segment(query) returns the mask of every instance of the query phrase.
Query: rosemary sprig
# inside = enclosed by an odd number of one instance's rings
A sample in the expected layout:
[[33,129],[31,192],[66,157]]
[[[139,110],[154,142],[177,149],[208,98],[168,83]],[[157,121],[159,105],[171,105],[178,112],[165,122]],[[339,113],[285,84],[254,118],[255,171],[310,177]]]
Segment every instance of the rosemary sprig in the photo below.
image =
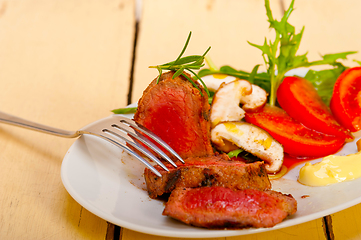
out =
[[[151,66],[148,68],[155,68],[159,71],[159,75],[157,79],[157,83],[158,83],[163,70],[167,70],[174,71],[173,79],[181,75],[185,77],[192,85],[200,91],[201,96],[204,96],[201,90],[195,82],[198,79],[202,85],[208,96],[210,95],[208,90],[205,84],[202,80],[193,70],[198,70],[204,66],[204,62],[205,56],[209,51],[211,47],[208,48],[203,55],[194,55],[182,57],[189,43],[191,36],[192,32],[190,32],[187,39],[185,44],[181,52],[175,61],[172,61],[161,65]],[[183,72],[188,71],[195,76],[192,79]]]
[[111,112],[113,112],[115,114],[132,114],[136,112],[137,108],[138,107],[127,107],[123,108],[120,108],[111,110]]

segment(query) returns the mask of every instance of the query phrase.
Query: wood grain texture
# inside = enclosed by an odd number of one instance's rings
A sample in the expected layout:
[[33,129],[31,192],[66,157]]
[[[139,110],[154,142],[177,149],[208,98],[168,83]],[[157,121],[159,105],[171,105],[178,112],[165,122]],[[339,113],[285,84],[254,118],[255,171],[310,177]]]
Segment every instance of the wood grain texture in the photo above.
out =
[[[31,0],[27,1],[0,1],[0,96],[0,110],[40,123],[70,130],[75,130],[95,120],[110,115],[110,110],[125,105],[128,92],[134,32],[134,1],[130,0],[52,1]],[[107,222],[90,213],[73,200],[63,187],[60,176],[60,170],[62,159],[74,140],[59,138],[6,125],[0,125],[0,204],[2,208],[0,214],[0,239],[105,239],[107,231]]]

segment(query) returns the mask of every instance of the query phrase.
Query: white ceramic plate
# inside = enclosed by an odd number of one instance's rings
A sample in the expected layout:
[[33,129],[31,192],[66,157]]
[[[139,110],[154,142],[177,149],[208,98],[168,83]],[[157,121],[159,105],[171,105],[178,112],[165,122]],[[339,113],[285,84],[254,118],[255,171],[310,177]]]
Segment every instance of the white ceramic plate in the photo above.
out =
[[[154,235],[185,238],[202,238],[234,236],[258,233],[288,227],[316,219],[350,207],[361,202],[361,178],[351,181],[323,187],[308,187],[298,183],[297,179],[299,170],[303,165],[298,166],[286,174],[283,178],[271,181],[274,190],[293,195],[298,203],[298,210],[294,215],[272,228],[266,228],[235,230],[211,230],[189,226],[168,217],[162,216],[164,201],[150,199],[147,194],[143,177],[143,165],[121,150],[106,141],[93,136],[86,135],[80,138],[71,146],[63,160],[61,171],[62,181],[69,194],[80,204],[92,213],[114,224],[136,231]],[[361,136],[361,132],[357,132],[355,141],[347,144],[338,154],[343,155],[357,152],[356,142]]]
[[[142,174],[144,169],[143,165],[121,150],[106,141],[93,136],[85,135],[77,140],[71,147],[64,158],[61,170],[61,175],[64,186],[72,197],[85,208],[96,215],[114,224],[137,231],[149,234],[172,237],[193,238],[224,237],[257,233],[291,226],[316,219],[350,207],[361,202],[361,179],[346,182],[323,187],[308,187],[298,183],[297,178],[299,170],[302,165],[298,166],[289,172],[281,179],[272,181],[273,189],[280,192],[292,194],[298,203],[298,210],[296,214],[272,228],[247,229],[243,230],[210,230],[188,226],[182,223],[161,215],[165,204],[161,201],[150,199],[147,194]],[[355,141],[347,144],[338,154],[343,155],[357,152]],[[357,139],[361,134],[357,133]]]

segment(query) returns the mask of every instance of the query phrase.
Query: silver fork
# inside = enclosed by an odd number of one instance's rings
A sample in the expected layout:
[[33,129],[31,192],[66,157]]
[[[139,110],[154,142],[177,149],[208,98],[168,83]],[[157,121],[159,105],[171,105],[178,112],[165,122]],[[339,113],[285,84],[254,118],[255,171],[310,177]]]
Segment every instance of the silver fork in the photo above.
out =
[[143,143],[175,167],[178,167],[164,152],[140,133],[141,132],[148,136],[164,148],[181,162],[184,163],[181,157],[167,144],[153,133],[141,125],[130,119],[119,115],[112,115],[104,119],[99,120],[88,125],[76,131],[69,131],[51,127],[26,120],[0,111],[0,122],[9,124],[58,136],[68,138],[73,138],[78,137],[84,134],[89,134],[97,136],[121,148],[133,156],[141,162],[159,177],[163,176],[144,158],[125,144],[127,143],[163,168],[164,170],[169,171],[169,170],[160,160],[138,142]]

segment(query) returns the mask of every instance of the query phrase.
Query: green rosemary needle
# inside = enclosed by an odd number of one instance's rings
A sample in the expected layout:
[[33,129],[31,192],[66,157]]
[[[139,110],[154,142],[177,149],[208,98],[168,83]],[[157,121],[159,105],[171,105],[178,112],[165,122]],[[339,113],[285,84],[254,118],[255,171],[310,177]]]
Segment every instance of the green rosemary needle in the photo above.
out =
[[[192,85],[200,91],[201,97],[203,94],[201,90],[195,82],[195,81],[199,80],[203,86],[206,93],[209,97],[209,92],[205,84],[202,80],[193,70],[198,70],[204,66],[204,62],[205,56],[209,51],[211,47],[208,48],[203,55],[194,55],[182,57],[189,43],[191,36],[191,32],[190,32],[187,39],[185,44],[181,52],[175,61],[172,61],[161,65],[151,66],[148,68],[155,68],[159,71],[159,75],[157,79],[157,83],[158,83],[163,70],[167,70],[174,71],[173,79],[181,75],[185,77]],[[191,78],[183,72],[188,71],[195,76]]]

